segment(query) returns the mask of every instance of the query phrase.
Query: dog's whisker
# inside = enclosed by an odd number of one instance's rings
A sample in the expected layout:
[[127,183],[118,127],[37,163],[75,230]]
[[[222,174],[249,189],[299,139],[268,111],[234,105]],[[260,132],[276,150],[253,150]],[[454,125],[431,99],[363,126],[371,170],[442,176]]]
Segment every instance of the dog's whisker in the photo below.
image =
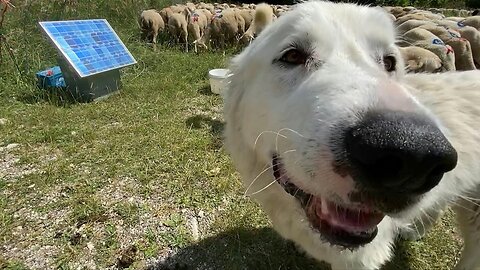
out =
[[248,192],[252,186],[262,174],[263,174],[274,167],[272,164],[271,166],[269,166],[260,172],[252,181],[247,188],[244,193],[244,197],[245,195],[246,197]]
[[426,218],[428,218],[430,222],[434,223],[436,220],[432,217],[421,207],[420,206],[420,210]]
[[284,138],[288,138],[286,136],[279,134],[278,133],[278,132],[267,130],[263,131],[257,136],[257,137],[254,143],[254,151],[256,148],[256,146],[260,137],[265,134],[267,133],[276,134],[278,136],[280,136]]
[[447,193],[454,196],[462,199],[475,205],[480,207],[480,200],[479,198],[475,198],[464,195],[458,193],[452,192],[448,192],[447,190]]
[[328,127],[332,127],[335,125],[331,122],[329,122],[325,120],[321,119],[315,119],[318,121],[322,123],[325,123]]
[[275,178],[274,180],[264,187],[257,191],[249,195],[250,196],[256,195],[257,194],[265,190],[271,186],[275,183],[277,182]]
[[288,150],[282,153],[285,154],[294,152],[298,151],[295,149],[290,149],[292,150]]
[[281,132],[285,130],[286,130],[298,135],[299,136],[303,138],[305,138],[307,137],[303,135],[297,131],[294,130],[290,128],[283,128],[278,131]]
[[417,226],[416,223],[417,222],[412,222],[412,224],[414,227],[416,233],[419,237],[421,235],[420,231],[419,231]]
[[[278,179],[274,179],[274,180],[269,183],[269,184],[257,191],[252,193],[252,194],[248,195],[251,196],[255,195],[265,190],[271,186],[278,181],[276,180]],[[279,175],[279,178],[281,178],[287,175],[286,174],[286,173]],[[280,170],[275,170],[277,171],[281,170],[279,169]]]
[[459,203],[456,201],[450,201],[450,204],[457,207],[461,208],[469,212],[473,213],[477,212],[476,211],[465,206],[460,203]]
[[[277,133],[277,135],[275,139],[275,148],[277,153],[279,152],[278,149],[278,138],[280,134],[281,136],[281,132],[286,130],[298,135],[299,136],[305,138],[305,136],[304,136],[298,132],[290,128],[281,128]],[[286,136],[283,138],[287,138]]]
[[[262,171],[254,178],[247,188],[244,193],[244,196],[248,196],[247,194],[250,189],[260,176],[267,171],[273,168],[274,166],[273,164],[269,166],[268,162],[264,167]],[[297,150],[295,149],[291,149],[282,153],[282,155],[283,155],[287,153],[295,152]],[[276,172],[279,170],[279,169],[275,170],[273,171]],[[250,196],[253,195],[255,194],[250,194]],[[282,175],[283,176],[286,174]]]

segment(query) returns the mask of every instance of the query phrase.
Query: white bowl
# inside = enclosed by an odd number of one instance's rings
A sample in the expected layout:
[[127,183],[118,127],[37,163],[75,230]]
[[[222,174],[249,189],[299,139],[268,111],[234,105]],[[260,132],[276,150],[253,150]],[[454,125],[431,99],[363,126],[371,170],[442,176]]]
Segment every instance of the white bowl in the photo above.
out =
[[224,80],[232,74],[229,74],[230,71],[227,69],[213,69],[209,71],[209,79],[210,83],[211,91],[216,94],[221,94],[225,88],[226,84]]

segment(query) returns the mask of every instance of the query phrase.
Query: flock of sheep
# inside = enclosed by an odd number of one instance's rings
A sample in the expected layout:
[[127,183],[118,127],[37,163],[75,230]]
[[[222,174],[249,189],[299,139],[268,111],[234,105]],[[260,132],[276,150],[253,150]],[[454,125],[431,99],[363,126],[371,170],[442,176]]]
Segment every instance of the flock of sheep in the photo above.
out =
[[410,7],[383,7],[389,12],[397,27],[397,31],[399,35],[399,39],[398,43],[407,67],[407,71],[414,72],[437,72],[455,70],[471,70],[480,68],[480,16],[478,16],[478,11],[472,12],[461,10],[456,11],[452,10],[448,13],[457,13],[456,17],[446,17],[441,13],[446,10],[437,9],[421,10]]
[[158,33],[165,32],[169,35],[171,40],[185,45],[186,52],[190,44],[194,45],[195,51],[197,51],[199,46],[206,49],[209,47],[223,47],[228,44],[247,44],[257,35],[261,32],[263,28],[272,22],[279,16],[290,9],[290,6],[273,6],[266,4],[244,4],[240,6],[233,4],[207,4],[202,2],[197,4],[189,3],[170,6],[159,10],[151,9],[143,11],[140,16],[139,23],[145,38],[156,44]]
[[[406,64],[407,72],[437,72],[455,70],[470,70],[480,68],[480,17],[478,11],[435,9],[422,10],[411,7],[383,7],[390,15],[396,26],[399,36],[398,44]],[[269,24],[293,7],[288,5],[248,4],[237,5],[233,4],[207,4],[201,2],[197,4],[191,3],[173,5],[159,10],[151,9],[143,11],[140,16],[139,22],[143,37],[156,44],[158,35],[163,32],[172,40],[180,44],[184,44],[186,52],[192,44],[196,53],[199,47],[205,49],[213,47],[223,47],[228,44],[248,44]],[[445,17],[443,13],[457,14],[453,17]]]

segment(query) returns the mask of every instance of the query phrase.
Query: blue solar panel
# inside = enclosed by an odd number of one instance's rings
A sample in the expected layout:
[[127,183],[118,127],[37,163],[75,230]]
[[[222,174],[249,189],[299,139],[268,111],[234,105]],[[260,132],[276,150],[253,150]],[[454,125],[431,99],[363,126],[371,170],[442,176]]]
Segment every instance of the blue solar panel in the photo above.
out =
[[39,23],[43,29],[61,52],[77,72],[80,77],[85,77],[107,71],[131,65],[136,63],[136,61],[120,39],[109,24],[105,19],[95,19],[93,20],[50,21]]

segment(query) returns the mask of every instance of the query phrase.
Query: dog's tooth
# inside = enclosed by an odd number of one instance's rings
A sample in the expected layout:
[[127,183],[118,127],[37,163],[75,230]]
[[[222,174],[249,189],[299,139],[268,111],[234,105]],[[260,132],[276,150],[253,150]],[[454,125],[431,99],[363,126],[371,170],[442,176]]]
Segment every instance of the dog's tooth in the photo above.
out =
[[328,203],[327,200],[322,197],[321,200],[321,209],[323,214],[328,215],[329,213],[328,207]]

